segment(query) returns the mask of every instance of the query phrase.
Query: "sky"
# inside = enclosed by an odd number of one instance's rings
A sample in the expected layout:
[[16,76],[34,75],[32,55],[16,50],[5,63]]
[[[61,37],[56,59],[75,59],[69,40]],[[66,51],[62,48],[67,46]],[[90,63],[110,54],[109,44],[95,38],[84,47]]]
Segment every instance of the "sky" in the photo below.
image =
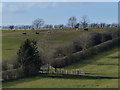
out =
[[[82,16],[86,16],[89,18],[89,22],[92,23],[99,23],[103,22],[108,23],[117,23],[118,19],[118,3],[116,2],[5,2],[3,3],[2,4],[2,12],[0,9],[0,14],[2,14],[2,25],[31,25],[34,20],[38,18],[43,19],[45,22],[45,24],[54,24],[52,25],[59,24],[67,24],[68,20],[71,16],[75,16],[76,17],[78,22],[80,22]],[[1,4],[0,6],[1,8]]]

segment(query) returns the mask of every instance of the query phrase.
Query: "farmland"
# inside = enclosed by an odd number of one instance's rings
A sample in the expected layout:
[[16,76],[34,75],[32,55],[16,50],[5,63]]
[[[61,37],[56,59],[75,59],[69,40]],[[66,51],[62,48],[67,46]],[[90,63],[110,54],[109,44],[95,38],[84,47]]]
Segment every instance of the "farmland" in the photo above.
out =
[[67,66],[66,69],[80,69],[87,73],[92,74],[100,75],[113,76],[118,76],[118,66],[119,66],[118,62],[118,58],[113,58],[118,56],[118,48],[113,48],[115,49],[112,49],[106,52],[99,53],[96,55],[94,55],[88,59],[84,60],[81,62],[80,62]]
[[[3,30],[2,33],[2,39],[3,37],[2,42],[3,49],[2,47],[3,51],[2,49],[3,55],[3,60],[5,59],[9,59],[14,57],[16,54],[22,42],[25,42],[23,41],[29,38],[37,40],[38,44],[38,49],[40,50],[41,48],[45,48],[45,50],[49,50],[49,49],[54,47],[56,45],[64,45],[70,42],[70,40],[72,40],[78,37],[82,34],[93,32],[102,32],[107,30],[102,29],[98,30],[94,29],[92,30],[90,30],[86,32],[86,31],[81,30],[75,31],[77,30],[60,30],[56,31],[58,30],[53,31],[55,30],[51,31],[50,35],[49,33],[48,35],[47,31],[37,31],[27,30],[29,31],[22,30],[18,30],[17,32],[17,30],[14,32],[10,30]],[[40,34],[36,35],[35,32],[40,32]],[[25,35],[21,34],[24,32],[28,33]],[[46,40],[46,41],[44,44],[43,42]]]
[[[118,86],[118,79],[87,79],[83,78],[82,80],[82,78],[78,79],[70,78],[56,78],[44,77],[38,76],[36,77],[20,79],[8,82],[3,83],[3,87],[6,88],[69,88],[67,87],[72,88],[117,88]],[[89,59],[86,60],[80,63],[73,64],[69,66],[65,67],[65,69],[78,68],[82,69],[83,70],[87,73],[89,72],[91,74],[105,75],[116,76],[118,75],[118,59],[108,59],[106,58],[117,56],[118,50],[117,52],[117,48],[116,48],[114,49],[113,49],[109,51],[95,55]],[[97,65],[98,63],[100,64],[105,63],[105,65]],[[117,64],[115,65],[108,65],[110,64]],[[94,61],[94,62],[92,61],[93,59]]]
[[34,77],[32,78],[22,79],[11,82],[7,82],[4,84],[3,82],[3,87],[8,88],[117,88],[118,86],[118,80],[116,79],[70,79],[54,78],[48,78],[38,77]]
[[[19,30],[14,32],[9,30],[3,31],[3,60],[6,59],[12,60],[12,59],[16,54],[21,44],[25,39],[29,38],[37,40],[38,44],[38,49],[41,50],[41,48],[45,48],[44,49],[49,51],[51,49],[56,45],[63,45],[67,44],[72,40],[78,37],[83,34],[93,32],[100,32],[107,31],[103,29],[101,30],[93,30],[95,29],[87,31],[80,30],[76,31],[77,30],[73,30],[65,31],[67,30],[52,31],[48,35],[47,31],[27,31],[23,30],[19,31]],[[3,83],[3,87],[6,88],[69,88],[67,87],[72,88],[117,88],[118,86],[118,79],[88,79],[82,78],[78,79],[70,78],[52,78],[48,77],[36,76],[37,77],[25,78],[16,80],[5,82]],[[63,68],[68,69],[80,69],[84,71],[85,73],[98,75],[117,76],[118,76],[118,58],[112,58],[118,56],[118,49],[117,47],[107,51],[99,53],[88,58],[80,62],[72,64]],[[21,34],[24,32],[28,33],[25,35]],[[41,42],[44,40],[46,41],[45,44]],[[39,32],[38,36],[37,34],[36,36],[35,32]]]

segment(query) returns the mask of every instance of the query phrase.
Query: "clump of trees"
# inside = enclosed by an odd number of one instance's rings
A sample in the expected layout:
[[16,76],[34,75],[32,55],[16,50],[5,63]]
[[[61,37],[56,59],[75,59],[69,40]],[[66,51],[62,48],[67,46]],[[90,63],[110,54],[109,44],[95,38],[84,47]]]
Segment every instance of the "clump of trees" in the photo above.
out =
[[34,40],[26,39],[22,44],[17,54],[17,57],[16,55],[11,63],[10,60],[3,60],[2,65],[2,72],[3,78],[2,76],[3,80],[7,81],[5,80],[8,80],[17,79],[23,77],[27,77],[37,75],[42,64],[42,59],[39,52],[37,48],[37,42]]
[[[63,67],[70,64],[84,59],[89,57],[90,56],[99,52],[102,51],[109,49],[111,47],[116,46],[118,45],[114,45],[118,43],[118,41],[116,40],[120,40],[118,38],[120,37],[116,36],[116,37],[110,33],[113,32],[113,31],[109,32],[109,31],[106,32],[99,32],[101,33],[96,32],[82,35],[78,38],[75,39],[71,41],[71,44],[70,42],[68,47],[68,45],[64,46],[60,46],[56,48],[55,49],[54,55],[56,55],[52,58],[54,58],[53,61],[52,65],[57,68],[59,67]],[[114,34],[118,34],[118,31],[115,31],[114,30]],[[107,40],[108,42],[108,43],[106,42]]]
[[70,54],[72,54],[79,51],[84,51],[92,47],[102,43],[104,42],[112,39],[112,35],[107,32],[103,32],[99,33],[97,32],[93,32],[95,33],[84,34],[80,36],[80,37],[73,40],[71,42],[64,46],[60,46],[59,44],[59,46],[55,46],[54,51],[54,55],[53,53],[55,59],[56,58],[72,55]]

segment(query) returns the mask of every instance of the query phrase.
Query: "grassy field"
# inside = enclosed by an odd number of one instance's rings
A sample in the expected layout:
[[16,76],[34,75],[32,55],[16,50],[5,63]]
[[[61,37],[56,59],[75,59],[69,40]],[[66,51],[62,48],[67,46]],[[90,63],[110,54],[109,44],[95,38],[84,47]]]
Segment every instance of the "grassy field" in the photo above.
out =
[[[4,88],[117,88],[118,86],[118,79],[82,79],[66,78],[54,78],[46,77],[36,76],[38,77],[27,78],[16,80],[8,82],[4,82],[3,85]],[[117,48],[111,50],[106,52],[100,53],[99,54],[94,56],[89,59],[85,60],[85,61],[74,64],[66,67],[66,69],[68,69],[79,68],[83,70],[87,73],[100,75],[117,76],[118,74],[118,59],[112,58],[110,57],[114,57],[118,55],[118,53]],[[101,65],[101,64],[105,64],[106,65]]]
[[[118,79],[88,79],[80,78],[82,79],[66,78],[54,78],[37,76],[36,77],[26,78],[15,80],[7,82],[3,82],[3,87],[6,88],[118,88]],[[42,38],[47,39],[47,42],[48,48],[45,49],[51,48],[55,45],[61,44],[62,45],[66,44],[67,43],[71,40],[80,36],[81,34],[93,32],[97,32],[106,31],[104,30],[92,30],[87,32],[83,31],[79,30],[81,31],[58,31],[52,32],[49,34],[46,33],[48,32],[40,32],[40,34],[39,35],[35,35],[35,32],[37,31],[14,31],[16,32],[8,31],[3,31],[3,59],[9,59],[13,57],[16,53],[18,50],[20,45],[25,39],[29,38],[33,38],[37,40],[38,42],[38,47],[39,49],[42,48],[41,43]],[[103,52],[96,55],[94,55],[88,59],[85,60],[81,62],[75,63],[64,68],[67,69],[76,69],[78,68],[82,70],[86,73],[92,74],[103,75],[114,76],[118,76],[118,59],[116,58],[111,58],[118,56],[118,49],[116,48],[112,49],[111,49],[108,51]],[[27,35],[22,35],[22,32],[27,32]]]
[[[8,82],[4,82],[3,85],[4,88],[118,88],[118,79],[93,79],[77,78],[79,79],[71,78],[54,78],[46,77],[36,76],[38,77],[27,78],[16,80]],[[117,48],[115,48],[109,51],[104,52],[94,56],[89,59],[85,60],[86,61],[81,62],[65,67],[67,69],[79,68],[83,70],[87,73],[100,75],[117,76],[118,74],[118,59],[114,59],[110,57],[114,57],[118,55],[118,51]],[[106,64],[104,65],[97,65],[99,64]],[[116,65],[111,65],[111,64],[115,64]]]
[[118,88],[118,80],[116,79],[73,79],[57,78],[44,78],[39,76],[39,77],[28,78],[24,79],[20,79],[15,81],[3,83],[3,88]]
[[86,73],[100,75],[107,75],[114,76],[118,76],[118,58],[111,58],[114,57],[118,57],[118,48],[113,48],[115,49],[111,49],[110,51],[103,52],[96,55],[94,55],[88,59],[84,60],[81,62],[76,63],[68,66],[64,68],[69,69],[80,69],[84,71]]
[[[81,34],[93,32],[100,32],[105,31],[104,29],[100,30],[102,29],[98,30],[91,30],[87,31],[79,30],[75,31],[77,30],[64,30],[56,31],[58,30],[50,31],[52,32],[48,34],[47,31],[43,31],[37,30],[39,31],[27,30],[29,31],[25,30],[19,30],[14,32],[10,30],[3,30],[2,33],[2,41],[3,49],[2,47],[3,51],[2,49],[3,56],[3,59],[9,59],[15,56],[22,42],[28,38],[34,39],[37,40],[38,44],[38,49],[40,50],[41,48],[45,48],[47,50],[54,47],[56,45],[63,45],[67,43],[71,40],[80,36]],[[24,35],[21,33],[26,32],[27,34],[28,35]],[[39,32],[41,34],[36,35],[35,32]]]

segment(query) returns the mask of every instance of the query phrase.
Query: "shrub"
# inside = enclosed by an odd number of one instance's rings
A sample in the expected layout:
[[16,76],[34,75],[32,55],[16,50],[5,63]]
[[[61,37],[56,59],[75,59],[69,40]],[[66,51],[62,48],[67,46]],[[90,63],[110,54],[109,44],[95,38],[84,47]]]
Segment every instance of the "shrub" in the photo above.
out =
[[101,42],[106,42],[104,41],[112,40],[112,36],[107,32],[103,32],[105,33],[101,33]]
[[18,55],[17,59],[18,58],[17,60],[22,68],[24,72],[25,76],[29,76],[36,75],[38,72],[41,65],[41,59],[39,53],[39,51],[37,49],[37,42],[36,41],[27,39],[26,41],[25,39],[25,41],[21,46],[17,54]]
[[91,56],[100,52],[108,50],[111,48],[118,46],[118,42],[120,41],[120,38],[115,38],[117,39],[110,40],[95,46],[83,51],[81,51],[74,53],[70,56],[67,56],[59,58],[54,59],[53,63],[51,64],[55,67],[60,68],[73,63],[79,61],[83,60],[90,57]]
[[56,58],[65,56],[64,48],[65,47],[61,46],[58,45],[53,48],[54,49],[53,54],[53,58]]
[[109,29],[107,33],[109,33],[112,37],[112,39],[117,38],[120,36],[120,28],[112,28],[110,29]]
[[74,53],[82,50],[82,47],[80,46],[80,42],[79,38],[75,39],[74,39],[71,44],[72,44],[74,52]]
[[101,43],[101,34],[96,32],[92,33],[90,33],[91,38],[92,42],[93,47],[94,46],[97,45]]
[[8,60],[3,60],[2,63],[2,71],[8,70]]
[[86,50],[91,47],[93,46],[93,42],[92,38],[90,34],[84,34],[80,36],[79,41],[80,45],[82,48],[82,50]]
[[15,69],[4,71],[2,71],[2,77],[3,81],[13,80],[14,79],[18,79],[24,77],[23,71],[22,68],[18,68],[20,69]]
[[53,62],[50,64],[55,68],[63,68],[61,67],[65,66],[65,62],[66,56],[65,57],[57,58],[55,58]]

